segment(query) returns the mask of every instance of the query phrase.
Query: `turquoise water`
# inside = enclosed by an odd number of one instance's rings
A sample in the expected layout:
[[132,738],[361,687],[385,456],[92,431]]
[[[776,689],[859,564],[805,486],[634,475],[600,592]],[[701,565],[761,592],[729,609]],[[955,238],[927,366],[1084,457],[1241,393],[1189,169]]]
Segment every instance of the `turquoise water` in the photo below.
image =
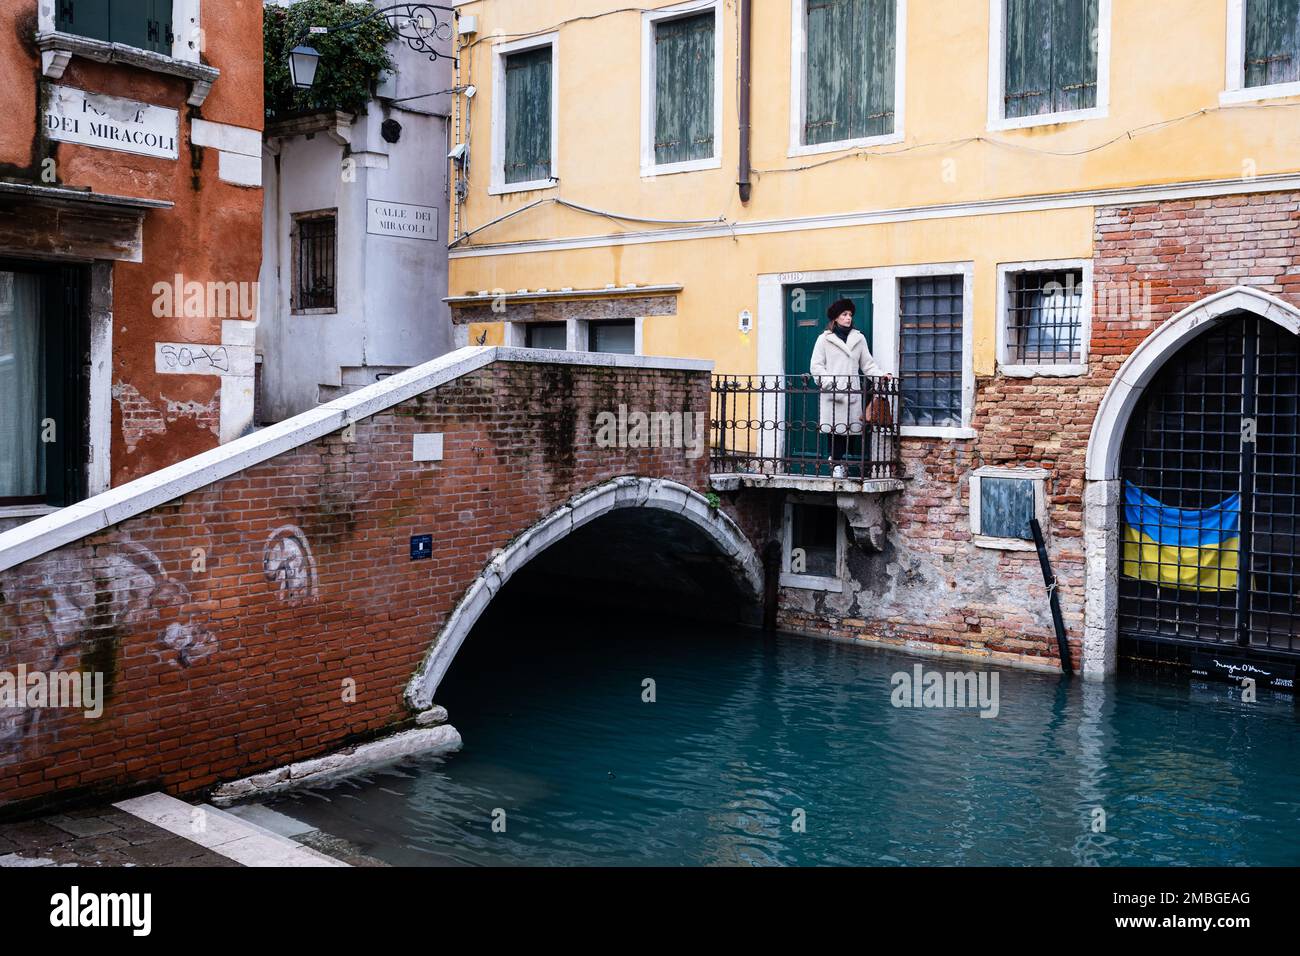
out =
[[[892,676],[921,664],[928,670],[968,670],[971,665],[901,655],[847,644],[682,623],[595,626],[554,635],[542,621],[485,621],[470,638],[438,694],[465,740],[464,751],[283,799],[276,807],[396,865],[1295,865],[1300,862],[1300,749],[1293,699],[1265,691],[1251,704],[1229,685],[1123,679],[1105,685],[1000,668],[997,717],[984,720],[976,709],[899,709],[891,704]],[[654,680],[655,702],[642,701],[645,678]]]

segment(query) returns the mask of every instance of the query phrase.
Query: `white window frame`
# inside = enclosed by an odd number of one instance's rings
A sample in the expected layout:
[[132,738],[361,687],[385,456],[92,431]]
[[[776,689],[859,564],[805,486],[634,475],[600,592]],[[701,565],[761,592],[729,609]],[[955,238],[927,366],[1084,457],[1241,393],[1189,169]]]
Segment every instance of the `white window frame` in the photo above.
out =
[[1099,0],[1098,20],[1097,97],[1095,107],[1033,116],[1006,118],[1005,112],[1006,68],[1005,43],[1006,0],[990,0],[988,103],[988,131],[1001,131],[1077,122],[1108,117],[1110,100],[1110,67],[1112,43],[1112,0]]
[[[178,61],[200,63],[203,41],[200,10],[201,0],[172,0],[172,24],[174,36],[171,58]],[[55,2],[39,2],[37,6],[38,12],[38,33],[52,33],[57,31],[56,6]]]
[[807,0],[791,0],[792,30],[790,117],[790,138],[788,154],[789,158],[867,147],[900,143],[905,138],[905,117],[907,64],[906,49],[908,0],[897,0],[895,51],[894,131],[889,134],[810,145],[803,142],[803,126],[806,112],[807,62],[806,14]]
[[1036,551],[1036,542],[1014,538],[991,537],[983,534],[981,526],[981,478],[999,478],[1031,481],[1034,485],[1034,514],[1046,537],[1048,512],[1046,493],[1046,481],[1051,475],[1044,469],[995,466],[984,466],[971,473],[969,480],[970,523],[972,540],[976,547],[996,550],[1019,551]]
[[1255,87],[1246,87],[1245,50],[1246,36],[1247,0],[1227,0],[1227,38],[1225,87],[1220,96],[1220,105],[1227,105],[1252,102],[1268,99],[1300,96],[1300,81]]
[[[972,427],[975,400],[974,345],[974,262],[966,261],[866,268],[762,274],[758,278],[758,310],[757,325],[758,375],[785,375],[785,291],[788,287],[835,282],[872,281],[873,331],[872,356],[885,372],[898,378],[901,331],[899,279],[926,276],[962,275],[963,286],[962,423],[956,426],[900,426],[902,438],[975,439],[979,433]],[[762,412],[765,417],[776,413],[773,405]],[[779,445],[780,434],[774,436]]]
[[[1091,259],[1059,259],[997,264],[996,348],[998,373],[1008,377],[1073,377],[1087,374],[1093,307],[1093,264]],[[1011,277],[1019,274],[1044,271],[1061,271],[1076,270],[1081,271],[1080,362],[1071,364],[1041,364],[1013,362],[1010,357],[1009,328],[1009,294]]]
[[[720,168],[722,159],[723,125],[723,59],[724,53],[722,4],[717,0],[692,0],[686,3],[643,13],[642,22],[641,100],[642,132],[640,171],[642,178]],[[714,52],[714,149],[711,157],[676,163],[656,164],[655,157],[657,93],[655,29],[659,23],[702,13],[710,8],[714,10],[715,47]]]
[[[559,32],[553,32],[516,41],[498,44],[493,47],[493,92],[491,138],[491,180],[488,191],[490,195],[501,195],[526,191],[554,188],[558,185],[559,111]],[[549,178],[517,183],[505,183],[505,131],[506,91],[505,60],[509,55],[546,47],[551,47],[551,151],[550,160],[551,174]]]
[[[784,587],[835,593],[843,593],[847,559],[847,537],[844,516],[837,507],[835,498],[824,494],[808,493],[793,493],[786,496],[783,511],[783,554],[779,584]],[[831,508],[836,515],[836,575],[832,577],[797,573],[789,571],[793,547],[793,509],[799,505],[812,505]]]

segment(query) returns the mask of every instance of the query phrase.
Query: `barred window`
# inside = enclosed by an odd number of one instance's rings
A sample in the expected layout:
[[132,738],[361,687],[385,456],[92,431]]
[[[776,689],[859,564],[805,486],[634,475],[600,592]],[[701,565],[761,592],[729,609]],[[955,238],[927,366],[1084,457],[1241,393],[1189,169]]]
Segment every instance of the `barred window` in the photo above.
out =
[[336,308],[336,255],[337,213],[332,211],[305,213],[294,217],[293,243],[294,279],[293,310],[299,312],[319,310],[332,310]]
[[901,424],[913,426],[962,426],[964,276],[953,275],[905,278],[900,281],[900,352]]
[[804,145],[817,145],[895,133],[897,0],[806,0],[806,51]]
[[1300,81],[1300,0],[1247,0],[1245,38],[1245,87],[1255,87]]
[[1097,105],[1099,0],[1005,0],[1005,73],[1004,114],[1007,119],[1090,109]]
[[1017,365],[1080,365],[1083,360],[1083,270],[1022,271],[1008,276],[1006,324],[1006,362]]

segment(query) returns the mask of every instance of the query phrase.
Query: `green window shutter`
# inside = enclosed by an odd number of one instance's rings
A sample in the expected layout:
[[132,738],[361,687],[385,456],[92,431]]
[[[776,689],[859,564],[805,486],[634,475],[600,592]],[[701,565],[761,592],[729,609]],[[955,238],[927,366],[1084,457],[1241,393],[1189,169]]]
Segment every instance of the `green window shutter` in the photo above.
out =
[[804,143],[810,145],[883,135],[894,132],[897,0],[808,0],[806,27],[807,50]]
[[113,42],[143,49],[154,49],[149,43],[149,24],[153,15],[153,0],[108,0],[111,36]]
[[1247,0],[1246,10],[1245,61],[1245,86],[1254,87],[1300,81],[1300,0]]
[[1005,32],[1005,117],[1013,118],[1092,108],[1097,102],[1098,59],[1096,45],[1098,22],[1098,0],[1007,0]]
[[655,162],[660,165],[709,158],[714,155],[714,91],[715,13],[711,10],[703,14],[660,22],[655,25],[655,75],[656,91]]
[[109,41],[111,36],[109,12],[107,0],[56,0],[56,28],[61,31],[99,40]]
[[505,183],[515,183],[552,179],[551,154],[552,48],[547,46],[506,56]]

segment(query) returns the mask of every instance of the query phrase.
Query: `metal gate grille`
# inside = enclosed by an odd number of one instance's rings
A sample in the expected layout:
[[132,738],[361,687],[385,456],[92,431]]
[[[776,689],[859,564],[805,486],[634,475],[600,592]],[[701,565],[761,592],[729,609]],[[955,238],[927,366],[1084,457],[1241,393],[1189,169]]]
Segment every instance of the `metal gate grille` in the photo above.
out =
[[1203,644],[1251,646],[1257,650],[1300,652],[1296,621],[1298,509],[1297,438],[1300,434],[1300,354],[1292,337],[1271,322],[1248,317],[1229,319],[1182,349],[1152,383],[1130,423],[1122,455],[1120,629],[1123,637]]

